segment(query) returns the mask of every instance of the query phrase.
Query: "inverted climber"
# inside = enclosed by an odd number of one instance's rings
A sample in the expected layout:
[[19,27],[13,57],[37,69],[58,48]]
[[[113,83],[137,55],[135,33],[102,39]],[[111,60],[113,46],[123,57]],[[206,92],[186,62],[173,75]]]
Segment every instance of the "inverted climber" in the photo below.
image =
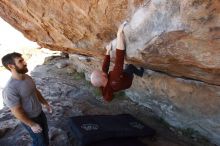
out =
[[137,69],[134,65],[130,64],[126,65],[124,70],[123,68],[124,64],[125,50],[125,43],[124,28],[127,23],[128,22],[123,22],[125,23],[121,24],[118,30],[117,35],[116,53],[115,64],[113,70],[109,72],[110,60],[110,51],[112,50],[112,46],[111,43],[106,46],[106,53],[103,64],[102,65],[102,71],[98,70],[94,70],[91,75],[91,82],[95,87],[99,87],[102,93],[104,99],[108,101],[111,101],[113,97],[113,93],[116,92],[130,88],[131,85],[133,80],[134,74],[138,76],[142,77],[144,72],[144,68]]

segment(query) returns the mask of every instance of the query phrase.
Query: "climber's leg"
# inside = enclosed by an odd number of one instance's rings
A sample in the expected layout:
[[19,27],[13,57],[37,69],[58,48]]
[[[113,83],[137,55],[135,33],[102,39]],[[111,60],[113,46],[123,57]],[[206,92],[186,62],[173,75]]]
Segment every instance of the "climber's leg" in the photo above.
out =
[[144,72],[144,68],[142,67],[139,69],[137,69],[133,64],[129,64],[125,66],[124,72],[125,72],[130,75],[133,76],[134,73],[136,75],[142,77]]

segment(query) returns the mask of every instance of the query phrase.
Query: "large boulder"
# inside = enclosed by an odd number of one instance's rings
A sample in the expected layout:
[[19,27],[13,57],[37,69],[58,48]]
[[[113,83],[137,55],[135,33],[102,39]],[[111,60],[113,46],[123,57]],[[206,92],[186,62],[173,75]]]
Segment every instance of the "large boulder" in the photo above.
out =
[[129,25],[126,26],[125,30],[127,46],[127,56],[128,61],[156,70],[168,73],[172,75],[200,80],[211,84],[220,85],[220,16],[220,2],[217,0],[137,0],[130,1],[122,0],[113,1],[99,0],[93,0],[89,1],[85,0],[71,0],[67,1],[61,0],[57,1],[51,0],[34,0],[30,1],[26,0],[0,0],[0,16],[24,34],[29,39],[37,42],[40,46],[56,50],[92,56],[101,57],[104,53],[104,47],[107,43],[115,38],[118,25],[126,19],[129,20]]
[[[45,47],[54,50],[58,50],[72,54],[79,54],[91,57],[92,58],[80,57],[79,61],[74,59],[73,63],[84,71],[91,73],[92,69],[100,67],[101,62],[97,63],[98,59],[103,57],[105,51],[104,46],[108,43],[112,41],[114,48],[116,43],[115,39],[118,26],[125,20],[130,21],[125,28],[126,44],[126,61],[149,69],[146,76],[141,79],[136,79],[131,89],[126,92],[130,98],[143,105],[147,106],[166,119],[171,124],[175,126],[194,128],[210,138],[213,141],[220,144],[219,138],[220,132],[219,125],[220,117],[218,113],[220,94],[220,6],[220,0],[134,0],[130,1],[124,0],[62,0],[0,0],[0,16],[6,21],[23,33],[27,38],[38,43],[41,47]],[[114,57],[114,50],[111,55]]]

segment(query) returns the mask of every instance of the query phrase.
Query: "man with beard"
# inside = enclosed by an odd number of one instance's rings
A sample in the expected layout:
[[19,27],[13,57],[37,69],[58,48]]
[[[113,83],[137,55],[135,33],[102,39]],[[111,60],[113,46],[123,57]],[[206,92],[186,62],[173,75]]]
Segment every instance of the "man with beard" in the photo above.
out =
[[52,114],[52,109],[48,103],[43,97],[37,88],[33,80],[30,76],[26,74],[28,72],[27,65],[23,58],[21,54],[15,52],[5,55],[2,59],[2,63],[6,69],[10,71],[12,75],[6,86],[3,90],[3,100],[6,106],[9,107],[12,113],[16,118],[22,122],[22,124],[29,133],[33,140],[33,146],[49,146],[48,129],[47,120],[42,108],[41,104]]

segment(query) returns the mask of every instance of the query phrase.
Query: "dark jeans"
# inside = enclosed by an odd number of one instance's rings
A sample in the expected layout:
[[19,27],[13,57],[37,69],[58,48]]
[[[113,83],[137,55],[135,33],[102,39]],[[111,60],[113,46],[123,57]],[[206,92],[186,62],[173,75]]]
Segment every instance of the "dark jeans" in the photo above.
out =
[[141,69],[137,69],[133,64],[126,64],[124,71],[126,73],[131,76],[135,75],[134,74],[138,76],[142,77],[144,72],[144,70],[141,66]]
[[43,111],[42,111],[39,116],[35,117],[36,118],[31,118],[34,122],[38,123],[41,127],[43,129],[41,133],[34,133],[29,126],[28,126],[23,123],[22,124],[29,133],[32,138],[33,142],[32,146],[48,146],[49,144],[48,129],[47,120],[45,115]]

